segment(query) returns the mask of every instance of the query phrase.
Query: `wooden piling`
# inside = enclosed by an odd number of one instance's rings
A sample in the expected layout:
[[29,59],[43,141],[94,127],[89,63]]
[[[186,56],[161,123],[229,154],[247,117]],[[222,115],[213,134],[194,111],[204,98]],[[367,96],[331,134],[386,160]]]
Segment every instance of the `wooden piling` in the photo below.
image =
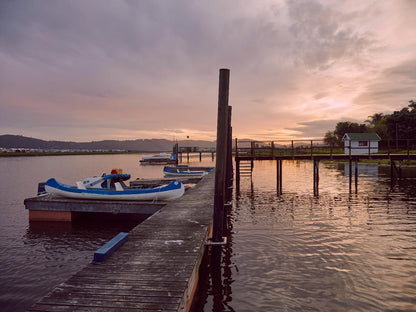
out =
[[222,242],[222,235],[224,212],[225,182],[227,158],[228,124],[228,107],[229,85],[229,76],[230,72],[229,69],[220,69],[219,78],[219,92],[218,103],[217,126],[216,160],[215,177],[215,194],[214,203],[213,226],[213,236],[212,238],[213,242]]
[[232,195],[233,176],[233,172],[232,151],[232,128],[231,123],[232,111],[232,107],[228,105],[228,124],[227,145],[227,152],[226,169],[227,167],[226,174],[226,181],[227,197],[227,201],[229,201]]
[[358,191],[358,159],[355,159],[355,174],[354,172],[355,178],[355,192],[357,195]]
[[317,196],[319,195],[319,159],[314,159],[313,162],[313,183],[314,195]]
[[276,167],[277,185],[277,195],[282,195],[282,160],[276,160]]

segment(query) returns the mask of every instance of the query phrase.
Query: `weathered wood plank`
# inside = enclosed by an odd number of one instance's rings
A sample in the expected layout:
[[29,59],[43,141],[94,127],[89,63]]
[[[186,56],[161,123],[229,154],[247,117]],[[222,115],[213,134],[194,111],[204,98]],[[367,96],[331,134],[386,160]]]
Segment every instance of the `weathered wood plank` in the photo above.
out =
[[78,304],[77,303],[71,304],[54,304],[42,303],[29,309],[28,311],[33,312],[68,312],[72,311],[95,312],[104,312],[143,311],[149,312],[172,311],[176,311],[176,305],[166,305],[155,303],[151,303],[132,305],[126,305],[128,304],[120,305],[106,304],[95,302],[95,304],[88,305]]
[[60,290],[74,294],[78,293],[83,294],[88,296],[89,294],[96,295],[132,296],[147,297],[174,297],[181,298],[182,292],[178,290],[150,290],[146,287],[141,286],[139,287],[133,287],[125,285],[122,287],[116,287],[112,285],[105,287],[107,285],[99,285],[93,284],[89,285],[85,283],[82,288],[75,286],[63,284],[63,287],[60,286],[56,288],[54,293],[56,292],[60,292]]

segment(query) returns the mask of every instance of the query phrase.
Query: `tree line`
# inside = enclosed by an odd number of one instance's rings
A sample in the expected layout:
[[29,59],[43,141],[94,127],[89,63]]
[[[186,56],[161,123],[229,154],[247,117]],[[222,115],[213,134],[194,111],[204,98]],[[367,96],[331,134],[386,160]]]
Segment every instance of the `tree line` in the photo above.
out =
[[410,100],[408,106],[399,111],[395,111],[391,114],[376,113],[370,116],[361,124],[354,122],[347,121],[343,122],[338,122],[335,128],[335,130],[326,132],[324,139],[325,143],[332,145],[342,145],[342,139],[345,133],[369,133],[374,132],[378,134],[383,141],[391,140],[414,139],[416,138],[416,101]]

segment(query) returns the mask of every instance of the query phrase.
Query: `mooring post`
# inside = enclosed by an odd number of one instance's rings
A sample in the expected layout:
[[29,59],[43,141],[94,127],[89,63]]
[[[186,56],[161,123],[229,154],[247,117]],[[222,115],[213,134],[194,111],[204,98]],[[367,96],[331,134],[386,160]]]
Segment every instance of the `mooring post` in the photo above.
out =
[[[227,146],[226,169],[226,186],[225,184],[226,190],[226,212],[228,212],[228,210],[231,206],[233,189],[233,171],[232,148],[232,128],[231,123],[232,107],[228,105],[228,119],[227,123],[228,123]],[[226,222],[226,213],[225,212],[224,217],[224,222]]]
[[219,91],[218,104],[217,127],[216,159],[215,176],[215,194],[214,203],[213,226],[213,233],[212,242],[223,242],[222,235],[224,215],[225,181],[226,174],[227,156],[228,126],[228,115],[229,79],[230,69],[220,69],[219,78]]
[[282,168],[282,164],[283,160],[280,160],[279,167],[280,165],[280,171],[279,169],[280,173],[280,179],[279,177],[280,181],[280,195],[282,195],[282,173],[283,175]]
[[313,162],[313,177],[314,191],[314,195],[317,196],[319,195],[319,159],[314,159]]
[[238,140],[239,139],[235,138],[235,153],[236,171],[236,181],[237,185],[239,184],[240,174],[240,165],[238,149]]
[[358,159],[355,159],[355,192],[357,195],[358,191]]
[[353,192],[352,191],[352,158],[351,153],[352,155],[351,150],[351,140],[349,140],[349,193]]
[[232,107],[228,105],[228,126],[227,147],[227,167],[226,178],[227,194],[228,192],[227,196],[228,198],[231,192],[232,195],[231,188],[232,190],[233,178],[233,171],[232,150],[232,128],[231,123],[232,111]]
[[174,146],[173,152],[175,156],[175,162],[177,166],[179,162],[179,147],[177,142]]
[[276,160],[276,165],[277,185],[277,193],[279,196],[282,195],[282,160]]
[[352,191],[352,160],[350,156],[349,163],[349,193],[353,192]]

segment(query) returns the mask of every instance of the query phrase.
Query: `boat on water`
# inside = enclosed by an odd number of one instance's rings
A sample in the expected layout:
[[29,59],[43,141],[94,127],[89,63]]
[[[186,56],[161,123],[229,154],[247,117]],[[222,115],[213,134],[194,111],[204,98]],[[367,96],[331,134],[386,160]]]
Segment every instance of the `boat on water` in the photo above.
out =
[[165,166],[163,172],[166,178],[167,177],[201,177],[207,175],[214,168],[210,167],[192,167],[184,166],[178,165],[180,166]]
[[150,156],[145,156],[140,160],[140,164],[144,165],[147,164],[159,164],[157,165],[164,164],[172,164],[176,163],[176,154],[170,154],[170,155],[166,153],[161,153],[156,155]]
[[130,179],[130,174],[116,174],[104,174],[100,177],[96,177],[88,178],[76,183],[76,186],[68,185],[59,182],[54,178],[49,179],[44,186],[46,192],[52,195],[80,199],[90,199],[125,200],[142,200],[147,201],[152,200],[172,200],[181,197],[184,193],[185,189],[183,184],[179,181],[173,181],[168,184],[149,188],[139,187],[127,187],[123,181]]

